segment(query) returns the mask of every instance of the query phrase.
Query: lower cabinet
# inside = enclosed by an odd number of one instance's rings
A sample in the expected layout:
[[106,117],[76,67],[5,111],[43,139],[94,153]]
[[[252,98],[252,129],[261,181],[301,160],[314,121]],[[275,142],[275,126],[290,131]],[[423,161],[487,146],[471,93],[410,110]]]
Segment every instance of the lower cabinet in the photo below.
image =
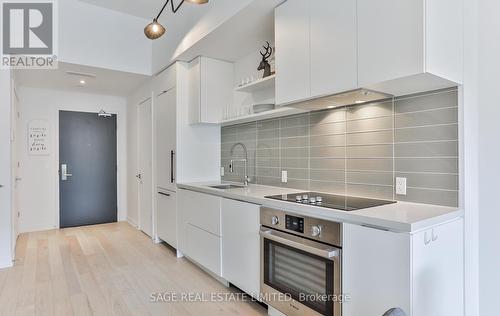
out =
[[176,193],[170,191],[162,190],[158,190],[157,197],[157,234],[160,239],[167,243],[172,247],[177,248],[177,212]]
[[412,302],[412,316],[450,315],[464,315],[464,298],[463,236],[463,221],[459,220],[446,224],[437,226],[419,233],[412,236]]
[[222,274],[223,278],[255,298],[259,298],[260,288],[260,238],[259,234],[260,224],[260,206],[253,204],[227,199],[222,199],[222,219],[221,223],[222,233]]
[[221,198],[219,197],[187,190],[178,190],[178,226],[179,230],[178,237],[178,250],[185,255],[218,276],[222,276],[221,269],[221,236],[220,232],[221,214]]
[[220,236],[215,235],[191,224],[186,224],[187,234],[187,248],[185,254],[202,266],[218,276],[222,276],[221,269],[221,240]]
[[343,292],[350,297],[343,305],[343,316],[382,315],[391,308],[400,307],[408,316],[419,316],[464,315],[463,292],[464,273],[463,258],[463,220],[459,219],[454,221],[435,226],[414,234],[390,232],[351,224],[344,224],[343,261]]
[[178,249],[185,255],[213,273],[221,277],[252,296],[258,298],[260,291],[260,206],[253,204],[223,198],[187,190],[178,190],[179,238]]

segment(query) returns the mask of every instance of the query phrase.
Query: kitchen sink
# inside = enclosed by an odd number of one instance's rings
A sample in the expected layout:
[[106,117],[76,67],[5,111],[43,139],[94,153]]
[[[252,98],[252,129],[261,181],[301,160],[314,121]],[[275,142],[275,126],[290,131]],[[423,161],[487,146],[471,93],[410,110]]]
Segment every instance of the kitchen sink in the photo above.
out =
[[211,188],[227,190],[226,189],[240,188],[244,188],[244,186],[242,185],[226,184],[223,184],[221,185],[208,186]]

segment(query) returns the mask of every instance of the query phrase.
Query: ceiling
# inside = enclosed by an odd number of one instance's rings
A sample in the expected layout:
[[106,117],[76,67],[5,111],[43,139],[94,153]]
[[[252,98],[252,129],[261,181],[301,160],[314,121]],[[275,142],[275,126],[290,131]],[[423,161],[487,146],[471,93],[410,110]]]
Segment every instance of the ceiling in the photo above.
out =
[[[148,76],[93,67],[79,65],[59,62],[58,69],[52,70],[16,70],[16,84],[20,86],[48,89],[64,90],[126,97],[140,85],[147,80]],[[71,75],[66,72],[72,72],[95,75],[95,77],[79,75]],[[84,80],[86,84],[81,84],[79,80]]]
[[[147,19],[149,20],[156,16],[159,11],[165,2],[164,0],[79,0],[79,1],[91,4],[135,16]],[[174,4],[177,4],[179,0],[174,0]],[[167,11],[163,12],[167,14]]]

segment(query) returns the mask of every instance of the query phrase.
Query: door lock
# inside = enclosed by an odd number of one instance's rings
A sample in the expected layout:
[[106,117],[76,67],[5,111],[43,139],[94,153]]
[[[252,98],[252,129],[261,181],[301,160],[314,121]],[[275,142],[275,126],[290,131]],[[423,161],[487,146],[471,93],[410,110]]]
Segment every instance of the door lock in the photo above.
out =
[[62,164],[61,167],[61,180],[63,181],[67,181],[68,179],[68,177],[72,177],[73,175],[70,173],[68,173],[68,168],[67,164]]

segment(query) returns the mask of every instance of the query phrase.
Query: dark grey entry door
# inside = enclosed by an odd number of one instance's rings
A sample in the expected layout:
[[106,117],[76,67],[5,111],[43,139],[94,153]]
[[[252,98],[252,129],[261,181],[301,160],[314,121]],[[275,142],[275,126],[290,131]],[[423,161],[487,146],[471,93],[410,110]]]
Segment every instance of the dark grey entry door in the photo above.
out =
[[109,117],[101,117],[94,113],[89,113],[66,111],[59,111],[59,166],[60,224],[60,228],[97,224],[117,222],[117,125],[116,114]]

